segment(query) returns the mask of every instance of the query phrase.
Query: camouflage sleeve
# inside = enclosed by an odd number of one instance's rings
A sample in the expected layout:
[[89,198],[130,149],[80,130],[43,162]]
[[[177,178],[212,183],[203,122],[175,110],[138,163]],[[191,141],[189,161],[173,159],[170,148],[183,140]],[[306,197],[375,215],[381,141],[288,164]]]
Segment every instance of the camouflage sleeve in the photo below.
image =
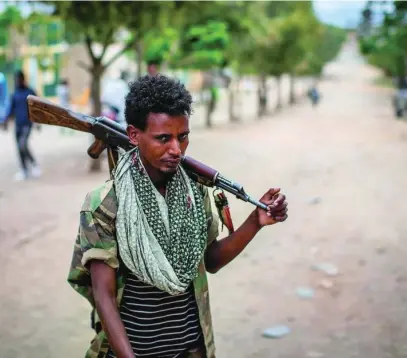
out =
[[70,270],[68,276],[68,282],[75,290],[84,296],[93,304],[90,275],[88,267],[90,260],[101,260],[110,266],[116,269],[119,265],[117,254],[117,244],[115,236],[115,220],[117,209],[117,204],[112,182],[107,182],[102,186],[88,194],[82,207],[80,214],[80,222],[76,240]]
[[79,237],[82,254],[81,263],[85,268],[92,259],[100,260],[114,268],[118,268],[117,247],[117,242],[115,236],[115,220],[117,209],[117,203],[112,181],[108,181],[102,186],[88,194],[83,205],[80,215],[80,220]]
[[117,256],[117,244],[114,233],[114,226],[108,223],[99,217],[95,216],[94,213],[87,211],[82,211],[80,215],[80,220],[79,237],[82,254],[81,263],[86,269],[88,264],[92,260],[101,260],[110,266],[115,269],[120,265]]
[[201,190],[202,190],[204,201],[204,208],[206,215],[207,219],[208,237],[208,246],[218,237],[219,233],[219,218],[217,214],[213,211],[212,205],[209,193],[208,188],[204,186],[202,186]]

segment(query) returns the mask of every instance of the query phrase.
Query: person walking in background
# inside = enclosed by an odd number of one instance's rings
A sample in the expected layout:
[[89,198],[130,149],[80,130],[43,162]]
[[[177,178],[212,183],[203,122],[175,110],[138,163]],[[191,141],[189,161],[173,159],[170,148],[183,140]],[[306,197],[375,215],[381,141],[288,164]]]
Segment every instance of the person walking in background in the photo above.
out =
[[34,177],[39,177],[41,174],[41,170],[28,147],[28,141],[33,125],[33,123],[29,120],[27,100],[28,95],[36,95],[35,91],[28,87],[26,83],[24,74],[21,70],[16,73],[16,88],[11,98],[9,109],[3,121],[5,131],[7,128],[6,123],[13,115],[15,119],[15,135],[20,161],[21,168],[14,178],[19,181],[27,179],[29,176]]
[[106,117],[116,122],[120,121],[119,120],[118,117],[120,110],[115,106],[109,103],[104,103],[103,105],[102,116]]
[[396,116],[401,118],[404,114],[407,109],[407,77],[405,76],[398,76],[396,79],[396,91],[397,91],[394,98],[394,104],[395,108]]
[[69,108],[70,106],[70,98],[69,83],[66,79],[62,79],[60,83],[57,88],[57,93],[60,105],[66,108]]
[[157,62],[153,61],[149,61],[147,67],[147,71],[150,76],[154,76],[158,75],[159,71],[159,64]]
[[313,107],[317,106],[317,105],[319,102],[321,97],[316,85],[315,83],[309,90],[308,92],[308,96],[310,99],[312,103]]
[[4,119],[7,112],[8,105],[9,100],[8,95],[7,81],[5,76],[4,73],[0,72],[0,119]]

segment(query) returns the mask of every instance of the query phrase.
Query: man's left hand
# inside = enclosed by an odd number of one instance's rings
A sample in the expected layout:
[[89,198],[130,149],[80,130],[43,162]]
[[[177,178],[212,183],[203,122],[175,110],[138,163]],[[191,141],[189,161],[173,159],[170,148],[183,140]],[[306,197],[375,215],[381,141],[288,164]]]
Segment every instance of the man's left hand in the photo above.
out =
[[285,221],[288,217],[287,212],[288,211],[287,206],[286,196],[280,193],[280,188],[270,188],[259,201],[269,206],[267,211],[263,209],[259,208],[256,209],[258,221],[259,226],[262,227]]

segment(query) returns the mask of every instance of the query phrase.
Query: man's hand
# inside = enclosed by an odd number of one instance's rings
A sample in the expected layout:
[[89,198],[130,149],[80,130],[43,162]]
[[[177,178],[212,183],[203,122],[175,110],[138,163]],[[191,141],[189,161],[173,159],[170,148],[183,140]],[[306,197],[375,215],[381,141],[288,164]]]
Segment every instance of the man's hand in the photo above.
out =
[[208,247],[205,254],[205,263],[207,271],[212,273],[216,272],[229,263],[242,252],[247,245],[252,240],[262,227],[287,220],[287,204],[285,195],[281,194],[279,189],[271,189],[264,194],[260,201],[268,206],[268,210],[257,208],[253,210],[243,224],[234,232],[228,236],[220,240],[213,241]]
[[285,195],[280,193],[280,188],[271,188],[263,195],[260,201],[268,206],[268,210],[266,211],[260,208],[256,208],[257,217],[259,226],[262,227],[285,221],[288,217],[287,212],[287,204]]

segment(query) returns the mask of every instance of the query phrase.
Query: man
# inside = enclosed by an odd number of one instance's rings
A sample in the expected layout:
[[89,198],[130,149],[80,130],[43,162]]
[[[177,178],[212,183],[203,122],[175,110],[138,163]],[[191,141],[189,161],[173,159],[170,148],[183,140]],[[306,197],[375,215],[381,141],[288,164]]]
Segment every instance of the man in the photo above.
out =
[[71,99],[70,92],[69,81],[66,79],[62,79],[57,87],[57,95],[59,100],[59,104],[64,107],[66,108],[70,108],[70,103]]
[[396,87],[397,91],[395,95],[393,100],[396,114],[397,117],[403,117],[404,113],[407,109],[407,77],[403,75],[404,76],[398,76],[396,79]]
[[[30,175],[33,177],[38,177],[41,175],[41,171],[28,146],[28,141],[32,128],[33,123],[29,120],[27,100],[28,95],[35,95],[35,92],[27,86],[25,79],[24,73],[19,70],[16,74],[16,88],[14,93],[11,98],[9,111],[8,112],[3,123],[5,130],[7,127],[6,125],[11,116],[15,116],[15,135],[20,161],[21,168],[14,178],[19,181],[27,179]],[[30,164],[32,168],[28,168]]]
[[159,74],[159,63],[155,61],[149,61],[147,67],[147,73],[151,76],[155,76]]
[[279,189],[270,189],[260,200],[269,206],[268,211],[255,209],[236,231],[222,240],[218,240],[218,218],[212,213],[210,197],[207,188],[197,184],[188,177],[180,165],[181,156],[185,153],[189,142],[189,121],[192,99],[190,94],[181,83],[167,77],[146,75],[130,85],[125,111],[128,136],[135,149],[121,155],[111,179],[87,195],[80,214],[80,224],[68,281],[80,293],[89,300],[96,310],[94,327],[98,333],[85,357],[107,357],[128,358],[132,357],[213,358],[215,353],[206,271],[214,273],[237,257],[262,227],[286,220],[287,204]]
[[317,88],[317,86],[315,82],[308,91],[308,95],[310,99],[313,106],[314,108],[318,103],[320,98],[320,94]]
[[0,119],[6,118],[5,117],[7,110],[6,110],[8,106],[8,99],[9,101],[7,88],[7,81],[5,76],[1,71],[0,74]]

